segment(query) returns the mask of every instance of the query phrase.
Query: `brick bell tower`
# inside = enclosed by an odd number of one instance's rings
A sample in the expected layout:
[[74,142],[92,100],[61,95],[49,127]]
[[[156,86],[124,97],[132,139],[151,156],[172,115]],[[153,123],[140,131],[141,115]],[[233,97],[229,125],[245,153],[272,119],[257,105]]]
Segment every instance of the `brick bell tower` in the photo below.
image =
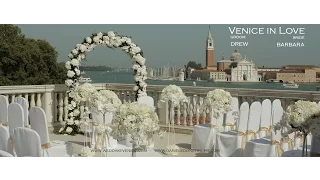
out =
[[214,43],[211,33],[210,29],[210,25],[209,24],[209,28],[208,35],[206,45],[206,69],[215,69],[216,67],[214,65]]

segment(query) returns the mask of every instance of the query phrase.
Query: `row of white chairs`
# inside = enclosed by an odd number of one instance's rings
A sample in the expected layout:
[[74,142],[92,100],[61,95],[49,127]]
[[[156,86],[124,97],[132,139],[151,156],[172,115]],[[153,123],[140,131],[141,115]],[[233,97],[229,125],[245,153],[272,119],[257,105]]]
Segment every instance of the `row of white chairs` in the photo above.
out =
[[[302,138],[293,133],[286,137],[282,136],[282,132],[286,130],[284,129],[275,132],[272,127],[282,119],[284,111],[281,105],[281,101],[277,99],[272,102],[268,99],[265,99],[262,103],[258,102],[253,102],[250,107],[246,102],[241,105],[240,110],[240,117],[237,131],[233,131],[221,132],[217,134],[216,150],[215,148],[217,156],[235,156],[258,157],[291,156],[302,155],[296,152],[302,149]],[[311,139],[311,134],[308,137],[308,151],[310,151]]]
[[[38,156],[61,157],[68,157],[72,156],[72,143],[68,142],[60,141],[50,141],[49,136],[47,122],[45,113],[43,109],[39,107],[32,107],[29,111],[25,111],[20,104],[16,103],[7,104],[7,107],[3,106],[4,102],[8,102],[5,96],[0,96],[0,102],[2,111],[0,112],[0,116],[8,119],[7,123],[3,123],[0,127],[0,150],[7,152],[14,156]],[[27,148],[28,145],[34,145],[33,141],[34,142],[38,140],[30,138],[20,138],[17,134],[24,134],[29,132],[25,128],[33,131],[37,133],[40,139],[42,151],[42,153],[40,154],[32,152],[30,147],[30,151],[26,150],[21,154],[17,150],[21,145],[21,148]],[[25,119],[27,113],[29,115],[30,123],[26,127]],[[37,146],[33,146],[33,150],[38,153]],[[18,142],[14,142],[16,138],[18,138]],[[29,135],[34,138],[37,136]],[[7,111],[3,110],[7,108]],[[18,131],[15,129],[21,129]],[[25,99],[22,101],[26,101]],[[21,142],[23,145],[22,147]]]

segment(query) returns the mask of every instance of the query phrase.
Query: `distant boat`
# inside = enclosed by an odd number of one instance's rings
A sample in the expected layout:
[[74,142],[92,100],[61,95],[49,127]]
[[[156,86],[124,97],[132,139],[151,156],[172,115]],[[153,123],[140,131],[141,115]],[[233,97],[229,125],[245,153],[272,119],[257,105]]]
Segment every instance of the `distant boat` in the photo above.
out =
[[289,82],[291,81],[288,82],[283,84],[283,87],[286,88],[298,88],[299,86],[299,85],[293,82]]
[[194,80],[193,85],[194,86],[196,86],[196,82]]
[[93,79],[89,78],[80,77],[79,79],[79,83],[90,83],[93,81],[91,80]]
[[86,74],[85,71],[82,71],[81,74]]

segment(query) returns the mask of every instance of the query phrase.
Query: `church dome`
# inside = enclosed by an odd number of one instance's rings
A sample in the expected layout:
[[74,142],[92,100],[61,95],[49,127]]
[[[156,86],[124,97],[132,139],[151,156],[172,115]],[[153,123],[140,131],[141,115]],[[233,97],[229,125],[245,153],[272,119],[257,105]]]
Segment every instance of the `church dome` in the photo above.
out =
[[237,61],[241,60],[242,59],[242,55],[239,53],[237,49],[234,51],[234,54],[233,52],[230,58],[230,60]]

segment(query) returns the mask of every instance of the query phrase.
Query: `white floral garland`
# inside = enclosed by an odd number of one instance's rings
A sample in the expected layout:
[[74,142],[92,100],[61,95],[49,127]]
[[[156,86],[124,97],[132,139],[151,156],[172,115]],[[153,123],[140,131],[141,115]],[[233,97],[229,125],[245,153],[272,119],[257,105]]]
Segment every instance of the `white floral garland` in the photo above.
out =
[[[90,37],[85,38],[81,44],[77,44],[75,48],[71,52],[68,56],[70,60],[66,62],[65,66],[68,70],[67,74],[67,78],[65,82],[69,89],[68,94],[75,90],[76,87],[79,86],[80,71],[80,67],[81,63],[86,57],[86,53],[89,52],[98,46],[106,46],[110,48],[120,48],[129,55],[133,61],[134,78],[136,83],[134,87],[136,101],[140,96],[146,96],[146,90],[147,84],[144,82],[147,78],[147,70],[145,64],[145,58],[143,57],[143,53],[140,47],[133,43],[129,37],[118,35],[113,32],[114,31],[110,31],[106,33],[99,32],[94,34]],[[80,103],[75,106],[70,106],[68,114],[69,114],[68,119],[80,120],[80,115],[76,116],[71,116],[74,111],[78,111],[80,108]],[[79,128],[73,128],[72,134],[79,133]],[[73,97],[69,97],[69,103],[73,102]],[[74,127],[74,126],[67,125],[65,128]]]

